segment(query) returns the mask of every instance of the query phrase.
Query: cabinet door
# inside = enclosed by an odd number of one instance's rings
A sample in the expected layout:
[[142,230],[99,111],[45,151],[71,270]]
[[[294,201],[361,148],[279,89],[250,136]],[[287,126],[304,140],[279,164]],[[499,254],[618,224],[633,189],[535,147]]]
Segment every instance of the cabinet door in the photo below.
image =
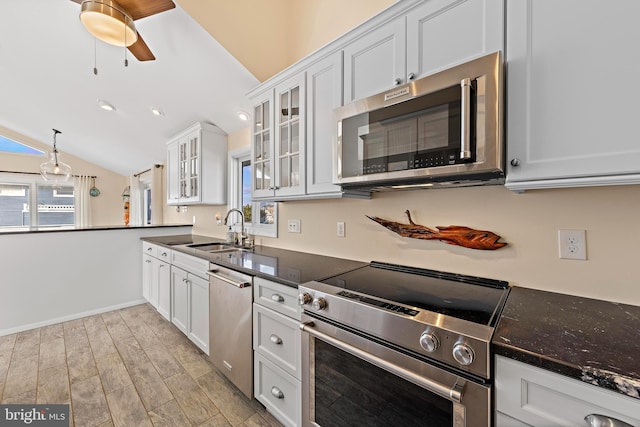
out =
[[143,298],[150,302],[150,290],[152,285],[153,277],[153,269],[154,267],[153,262],[154,258],[147,254],[142,254],[142,292]]
[[406,77],[406,50],[405,17],[400,17],[376,29],[345,47],[344,51],[344,103],[346,104],[381,92],[400,84],[405,83]]
[[341,193],[340,186],[332,184],[334,160],[333,148],[337,134],[337,121],[333,111],[342,105],[342,54],[338,52],[311,66],[306,72],[307,102],[306,116],[307,120],[306,127],[307,131],[306,146],[307,167],[306,174],[306,180],[307,194],[332,193]]
[[421,77],[485,54],[504,50],[504,0],[434,0],[425,3],[410,12],[407,17],[407,71],[409,79]]
[[281,196],[304,195],[306,190],[305,185],[305,111],[306,107],[305,74],[301,73],[276,88],[275,93],[276,141],[274,162],[275,161],[276,182],[275,195]]
[[197,130],[186,136],[184,143],[186,148],[185,151],[186,163],[185,186],[185,195],[184,202],[193,203],[201,201],[201,190],[200,188],[201,182],[200,178],[201,174],[200,160],[201,146],[200,130]]
[[179,152],[179,145],[178,140],[167,145],[167,166],[166,175],[167,197],[167,204],[174,205],[179,203],[180,195]]
[[189,324],[189,289],[187,273],[184,270],[171,266],[171,284],[172,288],[171,297],[171,320],[174,325],[185,334],[188,334]]
[[209,284],[208,280],[189,274],[188,280],[190,288],[189,301],[189,316],[190,324],[188,337],[209,356]]
[[[640,2],[633,0],[616,1],[615,8],[598,0],[569,0],[561,2],[541,2],[529,1],[507,2],[507,83],[508,87],[507,118],[508,166],[507,187],[516,190],[535,188],[633,183],[640,182],[640,146],[637,142],[637,101],[640,97],[640,86],[634,83],[640,73],[640,62],[635,54],[640,33],[637,18],[640,13]],[[576,20],[576,10],[581,18]]]
[[273,160],[274,156],[273,131],[272,121],[273,115],[273,92],[270,92],[271,96],[268,96],[259,102],[254,108],[254,112],[252,152],[252,198],[256,199],[273,197],[274,193],[274,175]]
[[158,299],[157,309],[160,314],[168,320],[171,321],[171,279],[170,264],[158,260],[157,265],[157,289]]

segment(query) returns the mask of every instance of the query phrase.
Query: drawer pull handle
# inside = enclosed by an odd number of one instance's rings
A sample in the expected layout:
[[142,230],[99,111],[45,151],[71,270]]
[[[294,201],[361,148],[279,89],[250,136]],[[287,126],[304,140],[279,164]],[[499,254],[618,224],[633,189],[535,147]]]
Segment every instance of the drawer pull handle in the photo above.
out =
[[161,256],[166,257],[167,255],[166,251],[165,253],[164,251],[161,255]]
[[596,414],[589,414],[584,419],[589,427],[631,427],[631,425],[623,421],[610,417],[604,415]]
[[284,302],[284,297],[278,294],[273,294],[271,297],[272,301],[280,303]]
[[148,247],[147,250],[147,251],[151,251],[154,249],[152,247]]
[[282,339],[278,336],[274,334],[271,334],[270,339],[271,342],[277,345],[279,345],[283,343]]
[[146,263],[151,263],[151,260],[147,260],[149,259],[145,260]]
[[274,386],[271,389],[271,394],[278,399],[282,399],[284,398],[284,394],[278,387]]

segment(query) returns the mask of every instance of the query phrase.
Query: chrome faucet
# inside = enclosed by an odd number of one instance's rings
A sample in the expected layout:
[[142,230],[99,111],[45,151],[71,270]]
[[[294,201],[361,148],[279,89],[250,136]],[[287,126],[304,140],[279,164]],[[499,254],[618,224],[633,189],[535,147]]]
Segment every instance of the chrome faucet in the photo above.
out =
[[246,237],[245,235],[244,220],[244,215],[242,211],[238,209],[234,208],[228,211],[224,219],[224,225],[228,225],[228,218],[232,212],[236,212],[240,214],[241,218],[241,231],[239,237],[239,242],[240,246],[244,246],[244,241]]

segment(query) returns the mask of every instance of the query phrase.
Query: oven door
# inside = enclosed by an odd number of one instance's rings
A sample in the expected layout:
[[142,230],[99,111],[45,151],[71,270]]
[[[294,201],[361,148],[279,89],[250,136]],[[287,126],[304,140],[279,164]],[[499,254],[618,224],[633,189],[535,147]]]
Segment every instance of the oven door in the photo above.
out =
[[391,425],[436,427],[489,426],[491,422],[491,388],[464,378],[426,362],[387,347],[355,333],[303,314],[301,327],[302,333],[302,426],[387,426]]

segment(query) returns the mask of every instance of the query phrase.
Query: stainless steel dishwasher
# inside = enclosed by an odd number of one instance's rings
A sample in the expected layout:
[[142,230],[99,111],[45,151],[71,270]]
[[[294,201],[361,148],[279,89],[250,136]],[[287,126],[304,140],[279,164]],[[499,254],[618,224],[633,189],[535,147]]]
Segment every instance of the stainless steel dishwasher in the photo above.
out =
[[211,263],[211,268],[209,272],[210,280],[209,304],[210,312],[209,320],[210,346],[210,358],[213,364],[241,391],[249,398],[253,398],[253,361],[252,338],[252,277]]

